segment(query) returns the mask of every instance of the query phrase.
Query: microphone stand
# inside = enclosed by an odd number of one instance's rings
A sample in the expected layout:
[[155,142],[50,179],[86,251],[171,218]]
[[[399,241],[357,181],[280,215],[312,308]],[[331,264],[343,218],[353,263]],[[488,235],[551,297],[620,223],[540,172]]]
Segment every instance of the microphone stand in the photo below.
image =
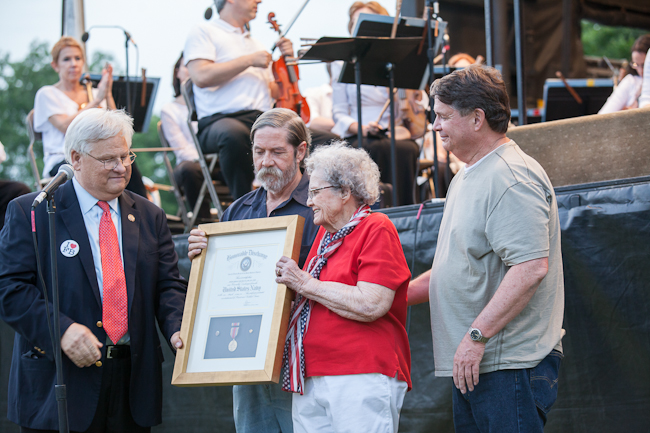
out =
[[[63,379],[61,347],[61,337],[58,282],[58,274],[56,254],[57,255],[55,225],[55,214],[56,208],[53,197],[49,196],[47,202],[47,208],[49,227],[49,238],[51,273],[51,287],[53,295],[54,335],[53,340],[57,381],[55,387],[55,395],[57,402],[59,429],[59,433],[69,433],[68,417],[67,410],[67,397],[66,386]],[[46,286],[42,289],[47,290]]]
[[130,88],[129,67],[129,60],[128,45],[130,38],[130,34],[124,30],[125,38],[125,47],[126,67],[126,71],[125,75],[126,81],[126,88],[127,108],[127,112],[131,115],[133,115],[131,108]]

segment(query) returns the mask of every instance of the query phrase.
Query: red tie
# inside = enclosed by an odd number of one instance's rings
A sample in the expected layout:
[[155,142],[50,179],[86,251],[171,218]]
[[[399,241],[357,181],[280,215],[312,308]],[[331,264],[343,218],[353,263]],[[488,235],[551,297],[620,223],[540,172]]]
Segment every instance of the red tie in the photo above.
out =
[[112,342],[116,344],[128,331],[128,306],[126,286],[117,233],[111,217],[109,205],[104,201],[98,201],[98,205],[103,211],[99,227],[99,241],[102,263],[103,285],[103,326]]

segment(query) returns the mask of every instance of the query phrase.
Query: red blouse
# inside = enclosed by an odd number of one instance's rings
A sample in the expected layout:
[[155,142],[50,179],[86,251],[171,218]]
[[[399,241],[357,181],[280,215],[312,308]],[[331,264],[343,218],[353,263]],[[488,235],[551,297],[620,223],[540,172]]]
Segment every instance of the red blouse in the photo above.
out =
[[[384,316],[372,322],[361,322],[344,318],[316,302],[312,311],[304,342],[306,376],[322,376],[379,373],[405,381],[411,390],[410,367],[410,352],[408,338],[405,328],[407,313],[407,288],[411,277],[396,229],[387,216],[380,213],[372,213],[357,225],[353,232],[345,237],[342,244],[327,261],[320,274],[320,281],[332,281],[354,286],[360,281],[382,285],[396,292],[391,308]],[[325,228],[320,228],[305,264],[305,270],[311,258],[315,256],[321,240],[325,234]]]

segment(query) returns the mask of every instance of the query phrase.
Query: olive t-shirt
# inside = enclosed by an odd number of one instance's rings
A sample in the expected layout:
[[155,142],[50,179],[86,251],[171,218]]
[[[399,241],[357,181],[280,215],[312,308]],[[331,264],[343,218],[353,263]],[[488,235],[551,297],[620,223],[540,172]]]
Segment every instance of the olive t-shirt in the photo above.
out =
[[564,306],[564,294],[558,210],[553,187],[543,168],[519,148],[512,140],[494,151],[469,170],[461,169],[450,184],[440,229],[430,283],[430,306],[436,376],[451,376],[456,349],[472,323],[493,296],[510,267],[534,259],[548,257],[548,273],[523,311],[488,341],[480,367],[480,374],[505,369],[533,368],[554,349],[561,350],[561,337]]

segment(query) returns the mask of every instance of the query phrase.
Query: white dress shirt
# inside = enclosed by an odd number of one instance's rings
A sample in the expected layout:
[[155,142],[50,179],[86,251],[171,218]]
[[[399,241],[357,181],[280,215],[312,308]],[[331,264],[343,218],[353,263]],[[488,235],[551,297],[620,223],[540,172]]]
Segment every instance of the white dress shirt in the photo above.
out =
[[[266,111],[272,108],[273,103],[268,85],[273,78],[269,68],[249,67],[227,82],[218,86],[199,88],[195,83],[193,87],[198,119],[217,113],[232,113],[244,110],[255,110]],[[255,52],[269,49],[251,37],[250,32],[233,26],[217,17],[209,22],[200,24],[192,29],[187,39],[183,52],[183,57],[186,64],[193,60],[200,59],[208,60],[218,63],[224,63]]]

